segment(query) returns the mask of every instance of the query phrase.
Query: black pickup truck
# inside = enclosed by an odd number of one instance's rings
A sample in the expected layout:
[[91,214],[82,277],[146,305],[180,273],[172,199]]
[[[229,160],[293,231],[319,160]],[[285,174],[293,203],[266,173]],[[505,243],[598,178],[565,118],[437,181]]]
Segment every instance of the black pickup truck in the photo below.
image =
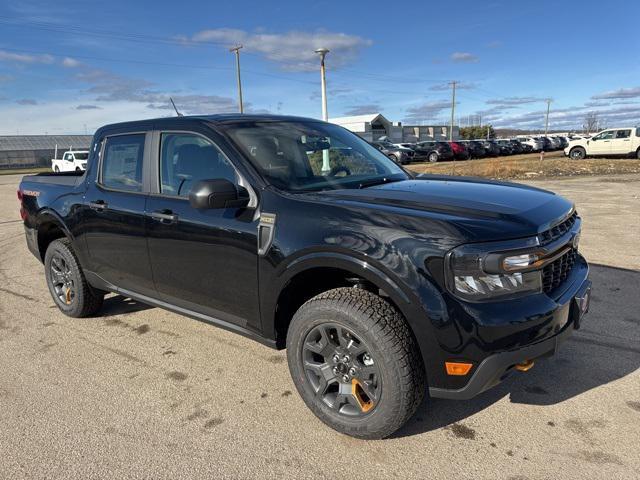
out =
[[332,124],[304,118],[264,115],[219,115],[157,119],[104,126],[95,135],[86,172],[26,176],[18,190],[28,247],[44,265],[47,284],[56,305],[70,317],[96,315],[108,291],[238,332],[274,348],[286,348],[293,382],[311,411],[334,429],[363,439],[389,436],[411,417],[427,391],[433,398],[468,399],[497,384],[512,372],[532,368],[535,359],[553,354],[561,342],[577,328],[588,309],[590,293],[587,262],[578,252],[581,220],[570,201],[550,192],[521,185],[458,177],[415,176],[351,132]]

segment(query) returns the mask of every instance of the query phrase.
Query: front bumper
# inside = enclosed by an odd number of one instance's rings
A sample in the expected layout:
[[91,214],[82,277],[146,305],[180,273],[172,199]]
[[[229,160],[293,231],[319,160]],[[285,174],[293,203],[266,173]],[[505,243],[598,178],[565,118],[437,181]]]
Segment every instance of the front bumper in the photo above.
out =
[[[572,279],[568,281],[566,285],[559,287],[562,291],[554,302],[555,306],[554,310],[547,313],[547,331],[554,333],[527,344],[521,343],[516,347],[506,348],[484,357],[472,370],[471,378],[463,385],[458,388],[448,388],[430,387],[429,392],[432,397],[464,400],[472,398],[498,384],[515,370],[516,365],[539,358],[554,355],[559,345],[570,336],[573,331],[579,328],[582,318],[588,311],[591,294],[591,282],[588,278],[588,268],[585,262],[582,266],[577,268]],[[526,334],[525,326],[529,321],[523,323],[521,333]],[[488,335],[488,330],[484,330],[483,334]],[[513,325],[520,323],[514,319]]]

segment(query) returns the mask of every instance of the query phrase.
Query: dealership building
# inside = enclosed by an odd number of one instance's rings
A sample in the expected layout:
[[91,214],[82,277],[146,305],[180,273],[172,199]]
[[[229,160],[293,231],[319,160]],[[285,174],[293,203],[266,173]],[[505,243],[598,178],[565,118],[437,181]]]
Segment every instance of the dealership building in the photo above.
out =
[[57,154],[59,158],[64,151],[72,149],[75,150],[88,150],[92,139],[92,135],[16,135],[14,136],[0,136],[0,169],[7,168],[23,168],[51,166],[51,159]]
[[[330,118],[329,122],[345,127],[368,141],[374,141],[386,136],[393,142],[412,142],[432,140],[449,140],[450,125],[404,125],[400,122],[392,122],[379,113],[373,113],[364,115]],[[459,139],[459,127],[453,126],[453,139]]]

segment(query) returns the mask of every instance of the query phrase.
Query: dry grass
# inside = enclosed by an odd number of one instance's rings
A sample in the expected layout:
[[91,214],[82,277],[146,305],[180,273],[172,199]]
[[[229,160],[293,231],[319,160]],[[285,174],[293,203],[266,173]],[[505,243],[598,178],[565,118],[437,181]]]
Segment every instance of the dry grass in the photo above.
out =
[[433,164],[429,163],[412,164],[407,167],[414,172],[421,173],[474,176],[496,179],[516,179],[562,177],[566,177],[582,175],[598,175],[632,173],[640,173],[640,160],[623,158],[608,159],[604,158],[579,160],[573,160],[566,158],[562,152],[545,153],[545,158],[541,162],[539,154],[531,154],[465,161],[445,162]]

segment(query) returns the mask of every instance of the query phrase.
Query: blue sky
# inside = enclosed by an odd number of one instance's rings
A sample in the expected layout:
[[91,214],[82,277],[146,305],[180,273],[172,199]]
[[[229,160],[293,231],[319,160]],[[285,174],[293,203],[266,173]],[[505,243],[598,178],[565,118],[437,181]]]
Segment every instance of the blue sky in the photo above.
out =
[[407,124],[449,122],[451,95],[448,81],[458,80],[457,115],[461,124],[481,120],[501,127],[540,128],[544,124],[545,98],[552,98],[551,128],[580,128],[587,112],[596,110],[603,125],[640,124],[640,37],[637,33],[640,2],[622,4],[581,1],[407,2],[349,1],[132,1],[4,0],[0,6],[0,130],[0,134],[90,133],[104,123],[173,114],[168,101],[170,95],[185,113],[215,113],[236,110],[235,62],[228,48],[239,42],[245,46],[241,54],[243,86],[246,110],[320,117],[318,60],[312,50],[323,45],[331,50],[327,57],[330,117],[379,111],[392,120]]

